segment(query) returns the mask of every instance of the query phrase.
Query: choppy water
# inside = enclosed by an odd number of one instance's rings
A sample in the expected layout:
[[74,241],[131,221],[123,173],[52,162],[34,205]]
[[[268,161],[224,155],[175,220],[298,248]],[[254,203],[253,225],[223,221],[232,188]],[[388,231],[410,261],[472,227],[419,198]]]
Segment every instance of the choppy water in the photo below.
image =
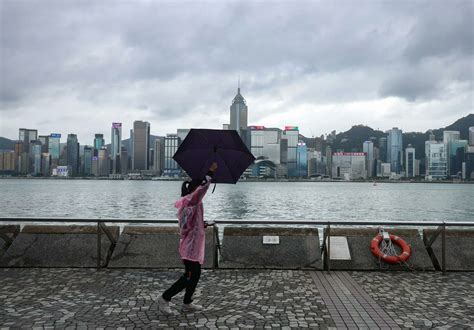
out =
[[[286,219],[353,220],[440,220],[474,221],[474,185],[456,184],[388,183],[378,183],[376,187],[371,183],[313,182],[242,182],[235,185],[218,185],[213,195],[210,190],[204,200],[206,219]],[[174,201],[179,197],[180,182],[172,181],[124,181],[92,180],[35,180],[9,179],[0,181],[0,216],[8,216],[114,218],[142,218],[171,219],[175,217]]]

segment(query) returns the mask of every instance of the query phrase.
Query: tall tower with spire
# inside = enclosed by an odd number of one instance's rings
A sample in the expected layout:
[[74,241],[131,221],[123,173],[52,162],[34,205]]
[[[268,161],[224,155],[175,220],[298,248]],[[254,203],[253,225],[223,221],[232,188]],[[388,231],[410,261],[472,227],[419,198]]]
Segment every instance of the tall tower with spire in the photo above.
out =
[[237,93],[232,102],[232,104],[230,107],[230,121],[229,130],[236,130],[242,136],[242,130],[246,130],[248,125],[248,108],[245,100],[240,93],[240,78]]

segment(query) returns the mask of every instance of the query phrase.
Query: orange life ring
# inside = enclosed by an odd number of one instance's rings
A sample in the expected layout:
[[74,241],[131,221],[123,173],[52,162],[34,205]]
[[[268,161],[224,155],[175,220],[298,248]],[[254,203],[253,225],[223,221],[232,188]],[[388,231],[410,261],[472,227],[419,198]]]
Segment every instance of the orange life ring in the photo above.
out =
[[387,263],[392,264],[397,264],[402,262],[406,262],[411,256],[411,249],[409,245],[401,238],[395,235],[390,234],[390,238],[393,243],[397,245],[402,249],[402,253],[397,256],[390,256],[382,253],[380,249],[380,244],[384,238],[379,234],[373,238],[370,247],[372,254],[380,260],[380,259]]

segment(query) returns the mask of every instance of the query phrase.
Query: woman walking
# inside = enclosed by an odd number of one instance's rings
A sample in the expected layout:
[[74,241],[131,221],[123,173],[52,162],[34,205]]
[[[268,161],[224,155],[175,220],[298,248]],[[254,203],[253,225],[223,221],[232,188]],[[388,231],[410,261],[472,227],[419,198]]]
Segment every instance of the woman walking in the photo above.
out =
[[181,190],[181,198],[174,204],[178,210],[177,214],[179,222],[180,232],[180,236],[179,251],[185,267],[185,272],[174,284],[159,297],[158,302],[159,309],[164,313],[168,314],[172,314],[169,304],[173,296],[185,289],[185,293],[182,308],[183,312],[191,312],[201,310],[201,306],[192,303],[192,297],[200,277],[201,271],[201,266],[204,262],[205,248],[205,226],[202,200],[208,190],[213,175],[217,169],[217,163],[213,162],[204,180],[199,180],[195,179],[183,182]]

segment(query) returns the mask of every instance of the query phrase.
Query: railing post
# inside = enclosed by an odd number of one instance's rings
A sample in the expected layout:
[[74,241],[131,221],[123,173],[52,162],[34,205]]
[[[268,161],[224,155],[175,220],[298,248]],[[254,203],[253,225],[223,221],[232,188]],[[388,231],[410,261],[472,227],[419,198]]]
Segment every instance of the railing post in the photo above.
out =
[[442,240],[442,271],[443,275],[446,275],[446,225],[444,221],[443,221]]
[[98,221],[97,224],[97,270],[100,270],[101,266],[101,230],[100,221]]
[[328,222],[327,229],[327,242],[326,246],[327,254],[327,271],[330,272],[330,254],[331,238],[330,240],[331,234],[330,230],[331,232],[330,222]]

